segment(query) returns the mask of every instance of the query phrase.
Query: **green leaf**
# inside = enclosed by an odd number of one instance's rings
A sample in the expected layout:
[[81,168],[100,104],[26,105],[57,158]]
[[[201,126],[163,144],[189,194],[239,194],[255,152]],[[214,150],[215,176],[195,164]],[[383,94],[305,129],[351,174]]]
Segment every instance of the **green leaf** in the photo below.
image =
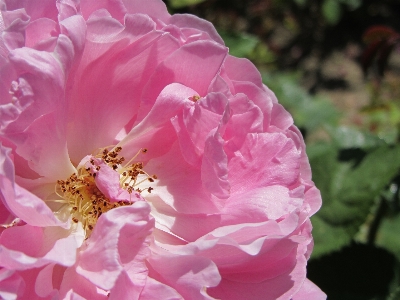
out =
[[248,58],[254,63],[257,65],[268,64],[272,63],[276,61],[276,55],[270,50],[266,44],[259,42],[258,42],[254,49],[250,52],[248,56],[245,56]]
[[341,10],[340,3],[336,0],[324,0],[323,4],[322,5],[322,13],[326,20],[329,24],[334,25],[339,21],[341,14]]
[[230,54],[234,56],[241,57],[249,57],[254,50],[259,42],[259,39],[255,36],[248,34],[236,32],[226,32],[221,30],[219,32],[229,50]]
[[394,277],[392,280],[392,281],[389,286],[389,294],[386,300],[399,300],[400,298],[400,262],[397,260],[394,265]]
[[396,300],[400,299],[400,287],[399,287],[388,296],[387,300]]
[[306,5],[307,1],[308,0],[294,0],[295,3],[300,6],[303,7]]
[[351,237],[344,226],[333,226],[327,222],[317,215],[311,218],[313,229],[312,233],[314,238],[314,247],[312,255],[312,259],[317,258],[334,251],[337,251],[351,243]]
[[279,101],[292,115],[297,126],[304,128],[309,131],[313,131],[319,127],[324,126],[328,124],[334,126],[337,122],[339,114],[331,102],[324,98],[314,97],[311,96],[298,84],[296,75],[290,74],[268,74],[264,72],[262,74],[264,83],[275,93]]
[[382,146],[373,151],[368,154],[358,167],[352,170],[349,173],[338,194],[338,197],[350,204],[353,203],[358,203],[366,199],[372,199],[377,197],[390,182],[391,179],[399,172],[400,166],[400,146],[394,147]]
[[346,148],[344,149],[352,148],[358,148],[365,149],[372,148],[378,146],[382,146],[386,144],[384,140],[370,133],[365,131],[365,132],[358,129],[345,126],[340,126],[336,127],[330,126],[325,128],[331,136],[333,142],[340,148]]
[[200,3],[206,1],[204,0],[170,0],[170,6],[173,8],[179,8],[183,7]]
[[320,189],[323,201],[322,209],[312,218],[314,228],[313,233],[315,244],[313,258],[335,251],[350,243],[367,217],[375,200],[390,181],[398,173],[400,166],[400,146],[392,148],[385,146],[373,148],[356,167],[350,162],[342,162],[337,159],[339,149],[332,144],[321,144],[313,146],[308,146],[308,153],[313,173],[313,179],[316,185]]
[[399,261],[400,259],[400,214],[395,215],[397,216],[387,217],[383,219],[377,234],[376,241],[377,245],[384,248],[396,256]]
[[350,10],[354,10],[358,8],[362,5],[362,0],[341,0],[341,2],[347,5]]

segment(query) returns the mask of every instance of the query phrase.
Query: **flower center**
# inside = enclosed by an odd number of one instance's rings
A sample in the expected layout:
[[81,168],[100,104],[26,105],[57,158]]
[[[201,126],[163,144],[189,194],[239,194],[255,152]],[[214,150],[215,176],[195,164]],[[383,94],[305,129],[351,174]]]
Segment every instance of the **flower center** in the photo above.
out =
[[[116,147],[110,151],[105,148],[97,155],[93,156],[66,180],[58,180],[56,184],[56,194],[63,199],[54,201],[65,204],[62,206],[67,208],[72,217],[72,221],[76,223],[81,222],[87,239],[89,237],[99,217],[104,213],[114,208],[133,204],[131,194],[135,194],[134,200],[141,199],[139,195],[145,192],[151,193],[153,187],[143,187],[143,182],[153,182],[157,178],[156,174],[151,176],[144,171],[142,162],[138,162],[132,163],[140,153],[146,153],[148,149],[142,149],[126,164],[122,165],[125,161],[125,157],[120,157],[121,147]],[[99,188],[96,183],[96,178],[101,170],[101,166],[111,168],[113,172],[117,172],[119,176],[119,185],[121,189],[126,190],[129,194],[129,199],[117,200],[108,198]]]

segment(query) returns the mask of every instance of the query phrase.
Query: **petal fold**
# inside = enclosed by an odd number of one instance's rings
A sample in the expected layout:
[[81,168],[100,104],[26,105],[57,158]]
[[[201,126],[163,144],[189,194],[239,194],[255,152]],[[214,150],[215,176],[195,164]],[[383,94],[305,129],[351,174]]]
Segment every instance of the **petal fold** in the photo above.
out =
[[[112,289],[124,268],[122,264],[118,245],[122,229],[127,226],[131,227],[135,230],[141,230],[145,228],[146,234],[150,234],[152,225],[154,221],[150,216],[150,207],[143,201],[138,201],[129,206],[122,207],[111,210],[100,217],[87,244],[80,253],[79,263],[77,267],[77,273],[83,276],[100,288],[107,290]],[[140,240],[134,241],[142,245],[143,241]]]

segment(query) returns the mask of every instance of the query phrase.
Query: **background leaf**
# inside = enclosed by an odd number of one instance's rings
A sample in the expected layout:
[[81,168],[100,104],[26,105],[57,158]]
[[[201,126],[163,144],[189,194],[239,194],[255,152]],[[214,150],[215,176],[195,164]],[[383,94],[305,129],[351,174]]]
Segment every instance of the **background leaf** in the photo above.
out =
[[297,76],[293,74],[275,74],[263,72],[262,74],[264,83],[273,91],[279,100],[279,101],[292,115],[297,126],[305,129],[308,131],[312,131],[324,125],[336,125],[339,115],[337,109],[327,100],[321,97],[314,97],[310,95],[301,87],[299,85]]
[[243,33],[228,32],[220,30],[219,32],[229,50],[229,53],[234,56],[241,57],[249,57],[256,47],[260,40],[255,36]]
[[175,8],[180,8],[191,5],[197,4],[206,1],[204,0],[170,0],[169,5],[170,3],[170,7]]
[[339,249],[350,243],[370,212],[373,204],[383,189],[398,172],[400,167],[400,146],[391,148],[387,146],[382,146],[374,149],[365,155],[361,162],[355,165],[353,161],[338,161],[339,149],[331,144],[308,146],[307,150],[313,172],[313,179],[317,187],[321,190],[323,205],[321,209],[312,219],[314,226],[313,234],[315,242],[315,246],[313,254],[314,258]]
[[341,15],[341,10],[340,3],[336,0],[324,0],[323,4],[322,5],[322,13],[324,16],[327,22],[332,25],[336,24],[340,19]]
[[385,218],[382,222],[378,232],[376,241],[377,245],[381,246],[381,247],[386,249],[396,256],[399,261],[400,259],[400,233],[398,229],[400,228],[400,214],[390,217]]
[[358,129],[350,127],[344,126],[340,126],[336,127],[330,126],[332,127],[326,127],[327,132],[329,133],[333,143],[337,145],[340,148],[346,149],[351,148],[356,148],[367,149],[379,146],[387,145],[384,140],[366,131],[362,131]]

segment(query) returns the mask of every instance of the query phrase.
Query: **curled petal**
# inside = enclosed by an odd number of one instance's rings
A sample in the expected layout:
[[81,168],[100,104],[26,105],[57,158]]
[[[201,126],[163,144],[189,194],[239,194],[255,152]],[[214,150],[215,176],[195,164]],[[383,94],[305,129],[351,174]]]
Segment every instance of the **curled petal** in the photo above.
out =
[[215,41],[223,45],[224,45],[224,42],[212,24],[209,22],[196,16],[187,14],[178,14],[171,16],[168,22],[180,28],[188,28],[192,29],[194,28],[199,30],[199,32],[205,32]]
[[230,185],[228,179],[228,159],[223,147],[224,145],[224,141],[217,130],[213,130],[207,139],[205,145],[204,154],[201,167],[201,175],[204,188],[217,197],[223,199],[227,199],[230,195]]
[[[143,119],[150,110],[154,102],[164,87],[174,82],[178,82],[196,91],[196,95],[205,96],[209,86],[214,78],[218,73],[227,54],[227,48],[213,41],[198,41],[183,46],[173,53],[158,66],[146,86],[142,96],[143,100],[138,116],[139,120]],[[176,61],[180,62],[178,65]]]
[[231,80],[236,81],[250,82],[254,84],[259,88],[263,88],[263,86],[260,74],[256,67],[247,59],[243,58],[239,58],[228,55],[224,64],[224,68],[227,73],[227,75]]
[[111,14],[114,19],[119,20],[123,24],[123,20],[126,13],[127,12],[122,0],[114,0],[110,1],[104,0],[89,0],[87,1],[81,1],[81,12],[83,16],[84,16],[86,20],[94,11],[101,9],[105,9]]
[[166,22],[170,17],[169,13],[167,11],[165,4],[161,1],[153,0],[149,0],[145,2],[144,2],[140,0],[122,0],[126,8],[129,13],[139,13],[146,14],[155,19],[158,19],[164,22]]
[[127,190],[121,188],[119,180],[119,173],[116,172],[103,161],[98,159],[95,160],[100,161],[95,164],[101,168],[97,173],[97,175],[95,179],[96,185],[103,194],[112,202],[131,200],[131,196]]
[[43,48],[47,50],[48,48],[44,47],[44,45],[48,45],[50,41],[54,48],[54,43],[52,42],[56,40],[56,37],[54,35],[57,31],[57,24],[54,20],[42,18],[35,21],[31,22],[28,26],[25,31],[25,46],[32,48],[39,49],[43,50]]
[[164,135],[172,133],[172,129],[170,125],[170,120],[180,112],[185,104],[189,102],[188,98],[193,95],[194,91],[189,88],[177,83],[173,83],[165,87],[161,92],[151,110],[146,117],[129,132],[119,144],[124,150],[123,154],[128,157],[133,157],[141,147],[140,145],[146,145],[146,148],[150,149],[149,155],[162,154],[169,150],[169,148],[174,141],[169,134],[167,142],[170,145],[160,149],[156,146],[159,142],[159,138],[153,140],[153,136]]
[[[99,219],[87,244],[81,252],[78,266],[76,271],[102,289],[109,290],[113,287],[124,268],[121,263],[118,245],[122,229],[127,226],[132,226],[132,229],[137,231],[144,230],[150,235],[151,229],[154,220],[149,217],[150,209],[149,205],[142,201],[138,201],[129,206],[114,209],[102,215]],[[144,241],[138,240],[136,242],[140,244],[134,246],[141,246]]]
[[20,8],[24,8],[26,12],[30,17],[32,21],[41,18],[47,18],[57,20],[57,16],[58,12],[54,1],[50,0],[42,0],[41,5],[37,5],[31,1],[27,0],[19,0],[15,1],[7,1],[7,8],[10,12],[16,10]]
[[194,103],[189,102],[185,104],[183,111],[171,120],[178,137],[182,154],[188,163],[195,166],[200,164],[201,157],[204,151],[206,140],[211,131],[219,126],[222,116],[227,111],[229,111],[228,99],[221,93],[209,93],[206,97],[200,99]]
[[222,280],[218,286],[209,289],[209,294],[215,298],[224,299],[287,299],[299,289],[305,274],[306,259],[304,255],[306,247],[294,241],[291,237],[297,225],[298,218],[293,215],[278,223],[271,221],[257,224],[235,225],[218,228],[209,234],[193,243],[182,246],[167,247],[170,252],[183,254],[194,253],[212,259],[218,267]]

